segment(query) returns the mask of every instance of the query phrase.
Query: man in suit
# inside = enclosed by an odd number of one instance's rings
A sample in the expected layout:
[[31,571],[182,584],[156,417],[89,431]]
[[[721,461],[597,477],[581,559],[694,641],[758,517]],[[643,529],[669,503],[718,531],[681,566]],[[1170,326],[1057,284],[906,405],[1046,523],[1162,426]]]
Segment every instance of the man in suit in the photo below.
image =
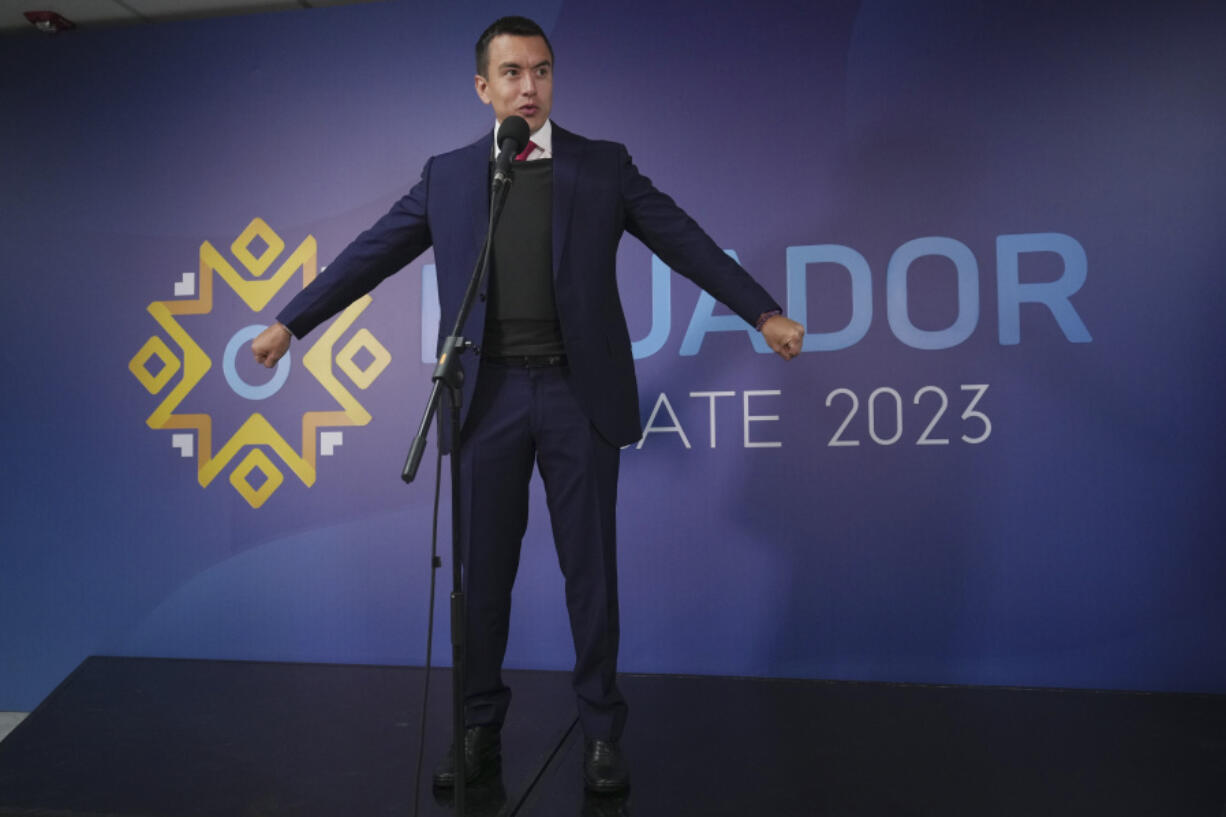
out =
[[[535,463],[544,482],[576,653],[573,681],[585,740],[583,776],[589,790],[612,793],[628,787],[629,772],[619,745],[627,710],[615,680],[618,639],[615,514],[619,450],[642,435],[631,345],[616,285],[615,253],[623,231],[633,233],[675,270],[693,280],[761,331],[771,348],[786,360],[800,353],[804,328],[782,315],[778,304],[671,200],[637,172],[623,145],[585,139],[551,123],[553,49],[541,28],[524,17],[496,20],[477,41],[475,91],[495,113],[495,129],[472,145],[429,159],[418,184],[292,301],[252,344],[257,361],[272,367],[288,348],[291,336],[301,337],[433,245],[438,276],[442,331],[450,331],[485,236],[495,131],[507,116],[523,116],[532,139],[515,166],[514,181],[493,243],[490,279],[484,285],[461,334],[478,345],[480,364],[465,380],[458,451],[462,466],[463,547],[468,675],[465,690],[467,775],[475,779],[500,763],[500,731],[511,697],[499,674],[507,640],[511,592],[528,513],[528,483]],[[435,771],[435,785],[454,786],[453,754]]]

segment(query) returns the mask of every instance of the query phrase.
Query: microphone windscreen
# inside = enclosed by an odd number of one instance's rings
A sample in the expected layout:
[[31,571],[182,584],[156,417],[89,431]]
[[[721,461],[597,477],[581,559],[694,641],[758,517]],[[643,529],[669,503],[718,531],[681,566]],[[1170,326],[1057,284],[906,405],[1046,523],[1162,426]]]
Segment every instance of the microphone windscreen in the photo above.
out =
[[529,125],[523,117],[512,115],[503,120],[497,134],[497,141],[500,149],[505,147],[507,140],[512,140],[514,145],[513,153],[519,153],[527,144],[530,134]]

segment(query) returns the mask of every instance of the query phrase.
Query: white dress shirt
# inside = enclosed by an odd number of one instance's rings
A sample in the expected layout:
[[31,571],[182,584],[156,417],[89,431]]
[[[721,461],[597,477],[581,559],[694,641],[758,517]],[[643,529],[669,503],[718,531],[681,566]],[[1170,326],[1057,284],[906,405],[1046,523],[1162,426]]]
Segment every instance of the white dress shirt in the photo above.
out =
[[[535,145],[534,150],[524,159],[528,161],[540,159],[552,158],[552,127],[551,120],[547,119],[545,123],[535,132],[531,134],[530,139]],[[497,134],[500,123],[495,122],[494,131],[495,142],[493,148],[493,158],[497,158],[498,151]]]

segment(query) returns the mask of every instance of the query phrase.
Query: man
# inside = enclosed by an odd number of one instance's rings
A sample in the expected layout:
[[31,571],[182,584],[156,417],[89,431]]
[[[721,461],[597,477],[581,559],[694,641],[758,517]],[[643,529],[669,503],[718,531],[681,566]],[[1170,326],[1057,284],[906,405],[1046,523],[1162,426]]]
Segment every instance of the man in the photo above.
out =
[[[635,169],[623,145],[585,139],[551,124],[554,53],[542,29],[524,17],[495,20],[477,42],[476,94],[495,112],[495,130],[472,145],[428,160],[418,184],[296,297],[252,344],[257,361],[271,367],[289,348],[290,337],[305,334],[433,245],[438,273],[442,333],[452,327],[487,226],[494,133],[505,118],[516,114],[528,121],[532,141],[514,171],[514,181],[492,248],[491,278],[484,286],[461,334],[477,341],[481,364],[465,379],[459,447],[462,469],[464,583],[467,603],[466,774],[475,779],[500,764],[500,731],[511,697],[499,674],[507,640],[511,592],[528,513],[528,486],[534,462],[544,482],[576,652],[573,682],[586,741],[583,770],[586,787],[602,793],[626,789],[630,776],[619,745],[627,711],[615,679],[618,643],[615,514],[619,449],[642,436],[631,345],[616,285],[615,252],[623,231],[630,231],[677,271],[692,279],[760,330],[773,350],[787,360],[800,353],[804,328],[782,315],[778,304],[680,209]],[[455,785],[453,753],[435,770],[435,785]]]

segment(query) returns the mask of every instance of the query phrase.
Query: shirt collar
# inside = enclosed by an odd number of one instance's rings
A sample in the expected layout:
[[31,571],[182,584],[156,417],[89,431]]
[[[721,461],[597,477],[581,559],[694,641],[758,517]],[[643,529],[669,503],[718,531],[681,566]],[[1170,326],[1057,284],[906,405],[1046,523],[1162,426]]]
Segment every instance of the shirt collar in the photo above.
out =
[[[543,125],[535,132],[530,135],[530,140],[536,145],[536,149],[526,158],[530,160],[552,158],[552,122],[548,118]],[[498,149],[497,140],[497,132],[500,124],[496,122],[494,128],[494,136],[493,157],[497,158]]]

